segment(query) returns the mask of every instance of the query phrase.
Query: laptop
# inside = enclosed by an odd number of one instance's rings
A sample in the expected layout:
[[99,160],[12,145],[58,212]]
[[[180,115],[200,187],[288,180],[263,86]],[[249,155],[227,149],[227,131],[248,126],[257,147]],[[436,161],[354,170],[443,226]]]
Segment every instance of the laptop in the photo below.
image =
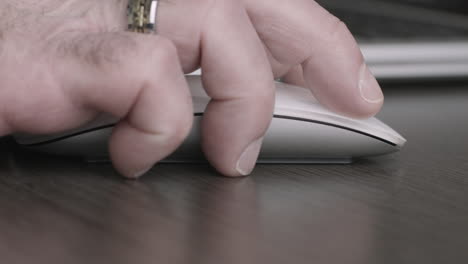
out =
[[378,79],[384,80],[433,79],[468,79],[468,5],[465,0],[335,0],[318,0],[319,3],[345,23],[358,41],[367,62],[372,71]]

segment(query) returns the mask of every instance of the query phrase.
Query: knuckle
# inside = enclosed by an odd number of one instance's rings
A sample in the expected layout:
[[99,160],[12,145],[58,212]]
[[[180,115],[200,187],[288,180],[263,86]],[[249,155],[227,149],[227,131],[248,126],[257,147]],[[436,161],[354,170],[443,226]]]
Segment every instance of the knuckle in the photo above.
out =
[[329,29],[324,31],[324,36],[325,40],[332,41],[336,41],[340,39],[348,37],[351,34],[347,27],[345,23],[336,17],[331,15],[329,23]]
[[175,44],[174,46],[173,42],[165,38],[160,37],[156,38],[153,37],[153,41],[148,43],[149,44],[148,48],[150,53],[158,64],[166,66],[167,65],[172,65],[176,62],[178,62],[177,50]]
[[266,87],[263,89],[255,89],[251,94],[251,95],[256,101],[266,103],[270,103],[274,101],[275,99],[275,86],[274,82],[270,79],[266,81],[258,84],[258,87]]
[[193,123],[193,114],[188,115],[186,114],[169,122],[165,128],[161,129],[160,134],[166,138],[166,142],[173,144],[179,144],[184,141],[189,134],[191,130]]
[[182,67],[181,67],[176,47],[173,42],[165,38],[152,36],[146,36],[149,37],[149,41],[144,41],[145,45],[144,51],[141,55],[145,58],[141,58],[140,63],[143,62],[146,64],[146,70],[141,73],[147,78],[153,80],[158,80],[172,78],[179,75],[182,77],[183,76]]

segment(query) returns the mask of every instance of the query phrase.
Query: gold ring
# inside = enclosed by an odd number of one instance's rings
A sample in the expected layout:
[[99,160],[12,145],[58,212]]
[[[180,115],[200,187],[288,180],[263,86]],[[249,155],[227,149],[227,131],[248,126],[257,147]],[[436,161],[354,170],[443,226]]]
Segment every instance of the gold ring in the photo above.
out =
[[156,33],[156,20],[158,5],[159,0],[129,0],[127,12],[128,18],[128,30],[132,32],[145,33],[147,34]]

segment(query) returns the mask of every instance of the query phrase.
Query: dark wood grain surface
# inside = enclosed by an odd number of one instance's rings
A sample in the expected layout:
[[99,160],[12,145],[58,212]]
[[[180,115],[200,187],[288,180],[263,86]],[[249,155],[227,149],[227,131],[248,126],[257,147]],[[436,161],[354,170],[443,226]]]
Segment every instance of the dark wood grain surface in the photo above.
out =
[[137,182],[120,179],[109,164],[88,164],[69,159],[23,153],[15,149],[7,138],[0,142],[0,263],[273,263],[468,263],[468,84],[388,84],[384,86],[387,97],[386,104],[379,118],[403,134],[409,141],[401,153],[359,161],[352,165],[261,165],[250,178],[236,179],[221,178],[206,165],[163,165],[155,167],[147,176]]

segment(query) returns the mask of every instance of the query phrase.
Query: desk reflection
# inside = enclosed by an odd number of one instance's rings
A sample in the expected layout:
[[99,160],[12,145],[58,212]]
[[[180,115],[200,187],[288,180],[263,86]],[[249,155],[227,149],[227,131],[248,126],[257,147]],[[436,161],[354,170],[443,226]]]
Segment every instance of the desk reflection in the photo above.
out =
[[[190,166],[186,168],[174,165],[157,166],[148,176],[139,181],[124,181],[109,175],[110,166],[87,165],[66,160],[51,167],[49,157],[40,160],[16,159],[11,156],[8,164],[10,175],[2,179],[17,187],[0,191],[0,195],[14,197],[14,203],[0,198],[1,222],[0,254],[10,262],[85,263],[279,263],[308,263],[312,260],[330,263],[365,263],[371,258],[375,243],[374,224],[375,217],[366,204],[346,196],[349,186],[340,186],[333,178],[317,180],[316,175],[297,175],[297,181],[285,180],[267,165],[270,175],[259,178],[253,177],[238,179],[220,178],[206,166]],[[302,185],[302,179],[316,179],[312,184]],[[209,176],[191,177],[202,172]],[[22,175],[36,175],[27,178]],[[341,188],[343,192],[335,192]]]

